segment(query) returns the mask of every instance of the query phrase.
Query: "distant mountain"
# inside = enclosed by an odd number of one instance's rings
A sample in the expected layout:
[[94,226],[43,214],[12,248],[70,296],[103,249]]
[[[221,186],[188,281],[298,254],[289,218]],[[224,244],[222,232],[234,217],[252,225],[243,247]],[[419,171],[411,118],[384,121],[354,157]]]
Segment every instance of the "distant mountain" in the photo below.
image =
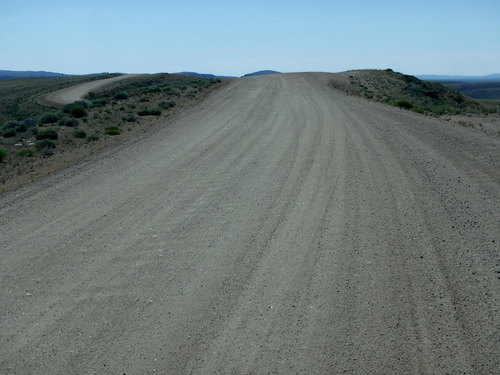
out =
[[462,76],[440,75],[422,75],[416,76],[420,79],[431,81],[436,81],[441,82],[445,81],[468,82],[475,82],[479,81],[486,82],[500,82],[500,74],[489,74],[491,75],[479,76]]
[[[80,75],[72,74],[67,74],[50,72],[42,71],[18,71],[0,70],[0,79],[18,79],[41,78],[60,78],[65,77],[88,76],[93,76],[104,75],[111,74],[108,72],[96,73],[84,74]],[[122,74],[120,73],[114,73],[117,74]]]
[[275,74],[281,74],[281,72],[269,70],[261,70],[263,71],[258,71],[256,72],[243,75],[242,77],[249,77],[266,75]]
[[0,70],[0,79],[12,79],[35,78],[54,78],[69,77],[72,75],[66,75],[66,74],[50,72],[42,71],[18,71]]
[[222,79],[235,78],[237,77],[227,76],[219,76],[211,74],[198,73],[194,72],[180,72],[172,74],[179,74],[189,76],[191,76],[203,78],[209,78]]

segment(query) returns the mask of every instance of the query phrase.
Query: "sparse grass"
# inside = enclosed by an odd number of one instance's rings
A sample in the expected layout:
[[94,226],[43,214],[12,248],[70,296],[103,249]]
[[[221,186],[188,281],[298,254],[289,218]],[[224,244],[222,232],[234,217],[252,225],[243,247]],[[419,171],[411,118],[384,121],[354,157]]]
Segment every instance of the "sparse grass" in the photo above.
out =
[[128,122],[136,122],[137,120],[137,118],[133,115],[132,115],[122,118],[123,121]]
[[6,159],[7,155],[7,151],[5,149],[1,148],[0,149],[0,162],[1,162]]
[[96,141],[97,141],[101,138],[100,137],[98,134],[94,133],[92,134],[90,134],[87,138],[87,142]]
[[35,151],[31,149],[26,149],[18,152],[17,155],[19,157],[31,157],[35,156]]
[[91,106],[94,107],[102,107],[109,103],[108,102],[106,99],[98,98],[97,99],[93,99],[91,102]]

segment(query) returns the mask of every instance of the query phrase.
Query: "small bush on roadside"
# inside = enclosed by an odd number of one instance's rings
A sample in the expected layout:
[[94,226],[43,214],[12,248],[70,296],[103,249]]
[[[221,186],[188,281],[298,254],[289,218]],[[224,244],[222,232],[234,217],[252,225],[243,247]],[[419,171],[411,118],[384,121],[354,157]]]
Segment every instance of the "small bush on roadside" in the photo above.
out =
[[34,150],[29,149],[25,149],[18,152],[17,155],[19,157],[33,157],[35,154]]
[[105,134],[110,135],[117,135],[121,134],[121,131],[117,128],[119,127],[114,126],[110,126],[105,129]]
[[35,138],[38,140],[49,139],[55,140],[58,139],[58,134],[56,131],[52,130],[45,130],[38,133]]
[[159,109],[144,109],[139,111],[136,113],[140,116],[160,116],[161,114],[161,110]]
[[160,108],[164,109],[168,109],[173,107],[177,104],[176,103],[175,101],[164,101],[159,104]]
[[48,150],[52,150],[56,148],[56,146],[57,146],[55,142],[49,139],[44,139],[40,140],[35,143],[35,147],[38,151],[42,151],[43,152]]
[[44,113],[40,118],[40,123],[45,124],[52,123],[56,123],[59,119],[58,115],[57,115],[53,113]]
[[124,100],[129,98],[129,94],[126,92],[119,92],[114,95],[114,99],[119,100]]
[[406,109],[408,110],[413,108],[413,104],[410,102],[406,100],[399,100],[394,103],[395,106],[401,108]]
[[1,162],[6,159],[7,155],[7,151],[1,148],[0,149],[0,162]]
[[76,138],[80,138],[82,139],[87,137],[85,136],[87,136],[85,131],[81,129],[75,129],[73,132],[73,136]]

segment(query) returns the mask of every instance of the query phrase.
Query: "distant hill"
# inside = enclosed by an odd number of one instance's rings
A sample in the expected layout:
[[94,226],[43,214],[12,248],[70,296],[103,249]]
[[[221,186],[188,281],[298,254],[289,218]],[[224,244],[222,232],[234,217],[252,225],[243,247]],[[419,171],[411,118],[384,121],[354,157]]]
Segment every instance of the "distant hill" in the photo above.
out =
[[442,75],[418,75],[417,78],[430,81],[436,81],[440,82],[445,81],[471,82],[483,81],[484,82],[500,82],[500,74],[489,74],[491,75],[479,76],[464,76]]
[[42,71],[18,71],[0,70],[0,79],[10,79],[43,78],[54,78],[71,77],[71,75],[66,75],[66,74],[50,72]]
[[460,91],[463,94],[471,98],[478,99],[500,100],[500,81],[466,81],[462,82],[454,81],[440,81],[440,83],[447,87]]
[[454,89],[471,98],[478,99],[491,99],[500,100],[500,74],[489,74],[491,75],[479,76],[455,76],[437,75],[419,76],[419,78],[424,79],[428,81],[440,83],[449,88]]
[[176,73],[172,73],[174,74],[178,74],[187,76],[191,76],[203,78],[208,78],[223,79],[236,78],[238,77],[226,76],[219,76],[211,74],[198,73],[194,72],[180,72]]
[[[19,79],[42,78],[63,78],[74,77],[95,76],[106,75],[110,74],[109,72],[95,73],[86,74],[80,75],[68,74],[58,73],[43,71],[18,71],[0,70],[0,79]],[[112,73],[115,74],[122,74],[120,73]]]
[[281,74],[281,72],[269,70],[261,70],[263,71],[258,71],[256,72],[243,75],[242,77],[249,77],[266,75],[275,74]]

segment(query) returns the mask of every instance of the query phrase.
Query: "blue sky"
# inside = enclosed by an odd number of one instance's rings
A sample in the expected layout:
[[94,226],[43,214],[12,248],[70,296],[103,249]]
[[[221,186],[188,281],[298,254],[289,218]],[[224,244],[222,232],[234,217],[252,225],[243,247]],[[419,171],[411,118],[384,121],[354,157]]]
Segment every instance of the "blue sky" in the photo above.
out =
[[19,70],[42,70],[79,74],[95,72],[161,72],[194,71],[218,74],[239,75],[263,69],[271,69],[285,72],[312,71],[338,72],[351,69],[374,68],[391,68],[409,74],[447,74],[480,75],[500,72],[500,0],[368,1],[283,0],[213,1],[194,0],[174,1],[44,0],[0,0],[0,38],[1,42],[0,69]]

